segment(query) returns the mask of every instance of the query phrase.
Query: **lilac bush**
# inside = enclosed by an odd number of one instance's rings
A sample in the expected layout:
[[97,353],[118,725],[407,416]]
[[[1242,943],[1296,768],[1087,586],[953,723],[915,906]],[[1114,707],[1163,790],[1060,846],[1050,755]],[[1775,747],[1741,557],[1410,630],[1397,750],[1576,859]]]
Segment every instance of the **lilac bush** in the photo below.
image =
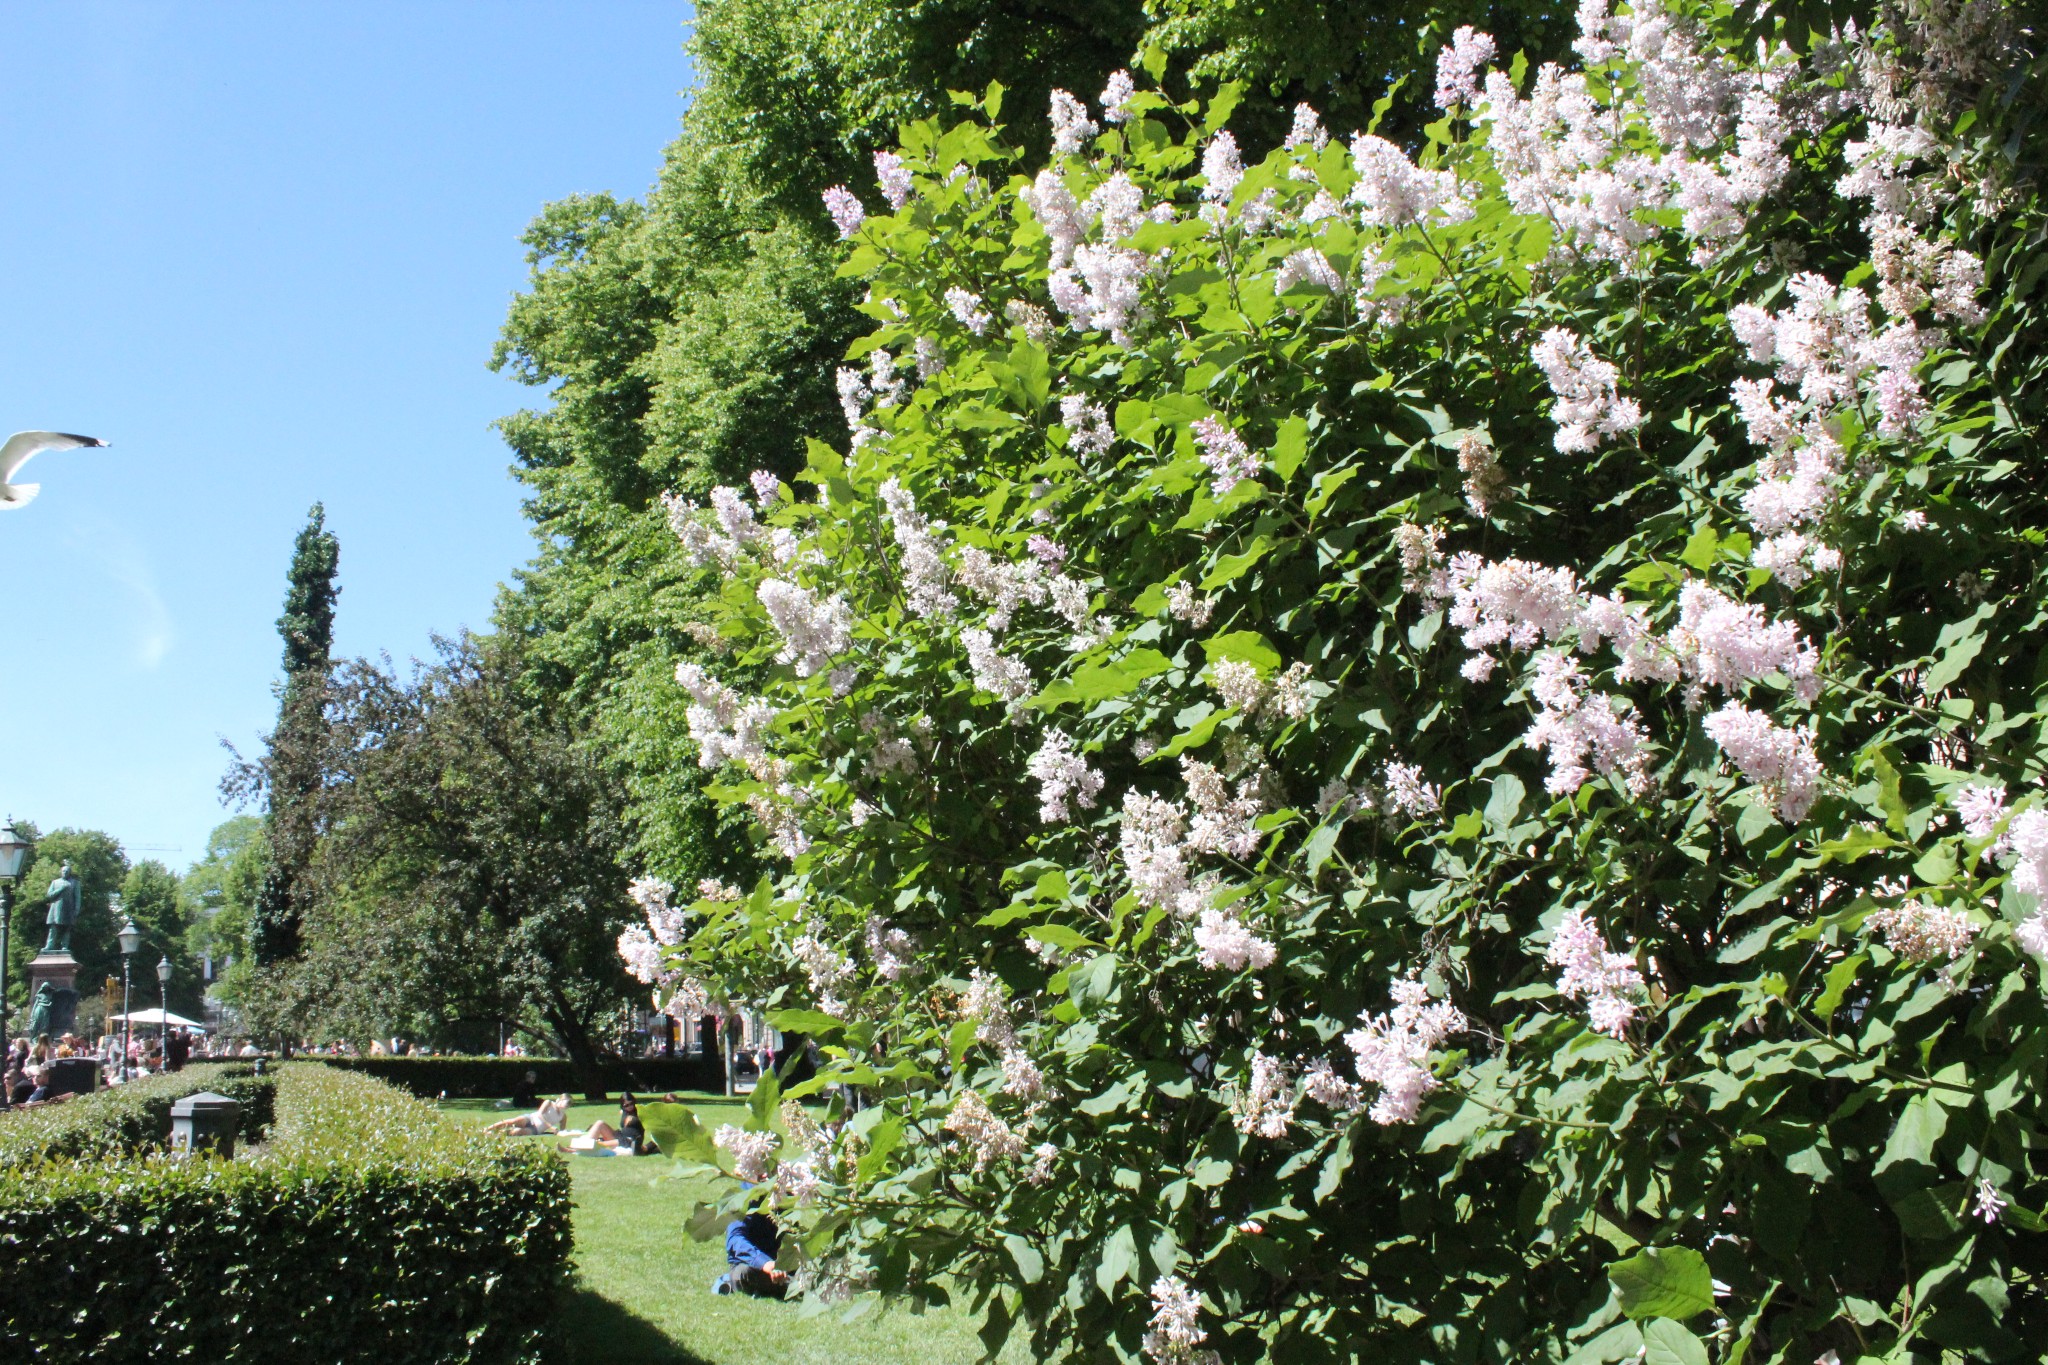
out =
[[2011,1358],[2048,1336],[2041,1212],[2048,805],[2044,743],[2041,233],[2036,36],[2001,6],[1937,0],[1826,34],[1726,10],[1584,0],[1576,71],[1504,59],[1489,34],[1460,29],[1437,68],[1442,117],[1416,152],[1299,112],[1287,143],[1253,162],[1228,130],[1234,95],[1182,106],[1125,72],[1095,101],[1055,94],[1051,164],[1027,168],[1001,138],[999,90],[877,160],[879,194],[828,194],[875,326],[840,371],[848,447],[814,446],[797,495],[769,479],[667,509],[685,554],[713,575],[717,648],[678,664],[698,753],[787,868],[740,899],[700,899],[622,946],[650,981],[754,1004],[823,1045],[830,1122],[793,1113],[780,1148],[737,1130],[689,1150],[761,1183],[820,1270],[810,1283],[977,1304],[1047,1359],[1561,1361]]

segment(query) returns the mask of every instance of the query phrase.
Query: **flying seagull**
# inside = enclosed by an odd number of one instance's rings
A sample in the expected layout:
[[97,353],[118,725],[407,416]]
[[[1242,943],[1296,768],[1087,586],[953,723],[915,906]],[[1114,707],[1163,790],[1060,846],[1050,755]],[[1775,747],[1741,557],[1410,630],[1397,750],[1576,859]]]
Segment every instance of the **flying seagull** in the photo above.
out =
[[107,442],[87,436],[47,431],[17,432],[0,445],[0,510],[14,510],[24,506],[38,495],[40,484],[12,484],[17,472],[35,455],[42,452],[107,446]]

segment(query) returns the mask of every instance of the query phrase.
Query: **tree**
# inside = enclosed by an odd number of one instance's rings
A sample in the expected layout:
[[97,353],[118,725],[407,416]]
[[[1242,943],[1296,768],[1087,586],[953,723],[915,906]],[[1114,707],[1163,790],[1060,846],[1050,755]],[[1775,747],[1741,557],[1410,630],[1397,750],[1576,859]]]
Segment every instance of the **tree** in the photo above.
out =
[[187,939],[194,915],[182,895],[179,880],[162,861],[147,859],[130,866],[121,885],[123,913],[144,933],[144,943],[133,964],[137,1009],[162,1002],[154,971],[165,958],[172,962],[173,972],[167,993],[168,1008],[189,1018],[204,1019],[204,983]]
[[262,817],[238,814],[215,828],[209,837],[203,857],[188,870],[181,884],[181,896],[193,915],[187,934],[188,953],[196,960],[211,962],[223,1002],[241,1008],[252,979],[253,961],[249,943],[255,903],[264,878],[268,857]]
[[303,909],[299,883],[311,859],[317,837],[316,796],[323,780],[318,758],[324,750],[326,694],[329,677],[339,551],[337,539],[324,528],[324,507],[316,502],[294,546],[284,612],[278,622],[285,672],[278,723],[266,743],[266,754],[258,767],[239,765],[227,789],[236,796],[266,796],[266,841],[272,854],[252,917],[251,946],[258,965],[268,965],[294,957],[299,950],[299,923]]
[[824,1126],[758,1098],[747,1130],[675,1135],[732,1176],[724,1211],[772,1201],[817,1284],[985,1305],[991,1349],[1022,1323],[1040,1360],[2015,1360],[2048,1333],[2041,1208],[2048,1199],[2048,691],[2044,340],[2044,58],[2022,10],[1904,5],[1847,35],[1814,34],[1779,12],[1582,7],[1584,69],[1528,68],[1477,34],[1457,35],[1436,80],[1444,114],[1416,147],[1303,138],[1248,161],[1232,133],[1232,93],[1197,104],[1136,82],[1116,108],[1053,106],[1053,158],[1006,143],[994,95],[959,122],[906,128],[889,210],[835,203],[874,326],[848,353],[849,440],[812,443],[804,483],[738,481],[673,516],[680,550],[719,581],[707,612],[721,655],[677,651],[696,760],[779,874],[672,910],[694,917],[670,964],[821,1038],[830,1064],[809,1088],[858,1087],[869,1104]]
[[324,833],[310,876],[304,959],[283,987],[305,1032],[365,1038],[400,1033],[423,1040],[494,1037],[500,1019],[559,1050],[587,1069],[597,1061],[622,1007],[639,995],[625,975],[614,945],[630,914],[625,876],[615,859],[622,837],[616,786],[557,712],[523,689],[516,642],[466,636],[441,643],[438,658],[404,678],[365,659],[343,665],[335,679]]

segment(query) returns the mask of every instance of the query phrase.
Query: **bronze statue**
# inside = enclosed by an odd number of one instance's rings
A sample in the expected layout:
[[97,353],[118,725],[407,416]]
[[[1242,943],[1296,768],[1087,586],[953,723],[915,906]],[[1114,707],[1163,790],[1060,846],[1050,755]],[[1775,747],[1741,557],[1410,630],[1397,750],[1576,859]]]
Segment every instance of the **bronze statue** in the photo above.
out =
[[27,1036],[33,1038],[56,1034],[59,1025],[56,1017],[59,1011],[60,997],[58,988],[48,981],[44,981],[36,989],[32,998],[32,1006],[29,1018]]
[[47,917],[48,934],[42,950],[43,954],[69,954],[71,934],[80,912],[82,888],[80,880],[72,874],[70,862],[65,860],[57,877],[50,883],[46,896],[33,903],[49,906]]

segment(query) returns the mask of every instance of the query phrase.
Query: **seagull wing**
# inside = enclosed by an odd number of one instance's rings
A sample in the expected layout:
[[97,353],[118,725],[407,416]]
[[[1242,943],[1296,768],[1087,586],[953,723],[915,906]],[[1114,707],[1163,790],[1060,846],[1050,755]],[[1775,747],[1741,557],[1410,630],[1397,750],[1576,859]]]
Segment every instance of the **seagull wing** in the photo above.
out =
[[35,455],[44,451],[107,446],[107,442],[91,437],[51,431],[25,431],[12,434],[0,448],[0,484],[9,483],[22,466]]

